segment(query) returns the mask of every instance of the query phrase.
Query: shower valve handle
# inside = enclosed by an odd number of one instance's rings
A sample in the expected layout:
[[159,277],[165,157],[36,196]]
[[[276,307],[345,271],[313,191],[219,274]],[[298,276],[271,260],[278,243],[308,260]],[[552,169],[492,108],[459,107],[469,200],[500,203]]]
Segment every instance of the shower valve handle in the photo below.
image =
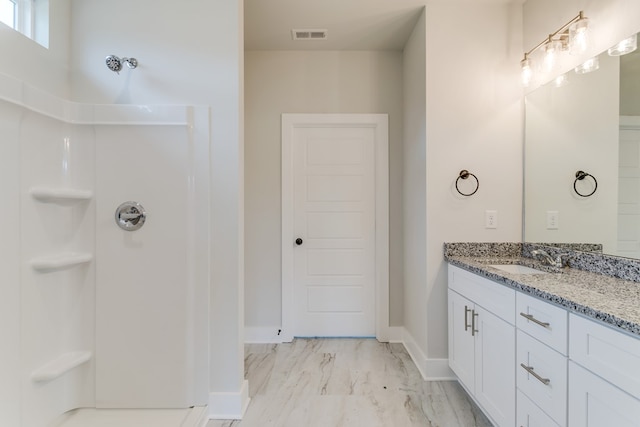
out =
[[120,218],[126,220],[132,220],[140,218],[142,215],[143,214],[139,212],[137,213],[123,213],[119,215]]

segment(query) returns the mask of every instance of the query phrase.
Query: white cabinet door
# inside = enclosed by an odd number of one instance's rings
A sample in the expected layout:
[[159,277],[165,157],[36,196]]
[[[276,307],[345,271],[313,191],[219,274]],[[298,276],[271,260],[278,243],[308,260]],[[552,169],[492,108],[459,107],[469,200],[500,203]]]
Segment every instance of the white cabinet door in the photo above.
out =
[[474,338],[471,333],[472,311],[474,307],[473,303],[452,290],[448,290],[449,344],[449,364],[451,368],[456,374],[463,385],[470,391],[474,392]]
[[476,305],[475,310],[476,317],[473,323],[475,330],[474,334],[475,342],[475,397],[499,427],[512,427],[515,422],[515,372],[514,368],[515,360],[515,327],[480,307]]
[[517,392],[517,420],[516,427],[559,427],[557,423],[552,419],[543,411],[537,406],[525,395],[519,390]]
[[638,427],[640,423],[640,401],[578,365],[570,360],[569,365],[569,427]]

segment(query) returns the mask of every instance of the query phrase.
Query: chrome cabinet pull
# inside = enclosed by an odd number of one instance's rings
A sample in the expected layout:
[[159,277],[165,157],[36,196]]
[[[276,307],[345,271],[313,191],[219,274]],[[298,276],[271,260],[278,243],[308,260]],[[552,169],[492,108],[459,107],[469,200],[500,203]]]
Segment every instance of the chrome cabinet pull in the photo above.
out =
[[474,335],[480,331],[476,329],[476,318],[478,315],[479,314],[474,311],[476,310],[472,310],[472,327],[471,325],[472,331],[472,336],[476,336]]
[[533,316],[522,312],[520,312],[520,315],[528,320],[533,322],[537,324],[546,328],[548,328],[550,327],[550,323],[546,322],[543,322],[537,319]]
[[541,377],[535,372],[533,367],[528,366],[521,362],[520,366],[525,369],[528,373],[535,377],[535,378],[541,382],[546,385],[550,385],[550,379]]
[[469,327],[471,327],[472,326],[468,324],[468,313],[472,311],[473,310],[469,309],[465,304],[465,318],[464,323],[465,327],[465,331],[467,331]]

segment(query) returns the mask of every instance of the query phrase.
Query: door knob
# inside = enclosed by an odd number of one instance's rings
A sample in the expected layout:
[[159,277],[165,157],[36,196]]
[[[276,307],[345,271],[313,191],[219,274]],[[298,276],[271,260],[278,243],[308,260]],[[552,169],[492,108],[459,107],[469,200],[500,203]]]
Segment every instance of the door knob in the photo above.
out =
[[303,241],[303,239],[299,238],[298,237],[295,241],[296,245],[302,245]]

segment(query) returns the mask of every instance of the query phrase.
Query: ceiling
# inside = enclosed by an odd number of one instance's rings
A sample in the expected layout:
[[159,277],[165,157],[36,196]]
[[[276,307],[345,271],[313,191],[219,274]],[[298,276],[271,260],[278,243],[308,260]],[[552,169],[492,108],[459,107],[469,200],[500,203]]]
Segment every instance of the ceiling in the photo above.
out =
[[[245,50],[402,50],[414,27],[426,2],[425,0],[244,0],[245,34]],[[291,29],[328,29],[328,38],[323,40],[292,41]]]

